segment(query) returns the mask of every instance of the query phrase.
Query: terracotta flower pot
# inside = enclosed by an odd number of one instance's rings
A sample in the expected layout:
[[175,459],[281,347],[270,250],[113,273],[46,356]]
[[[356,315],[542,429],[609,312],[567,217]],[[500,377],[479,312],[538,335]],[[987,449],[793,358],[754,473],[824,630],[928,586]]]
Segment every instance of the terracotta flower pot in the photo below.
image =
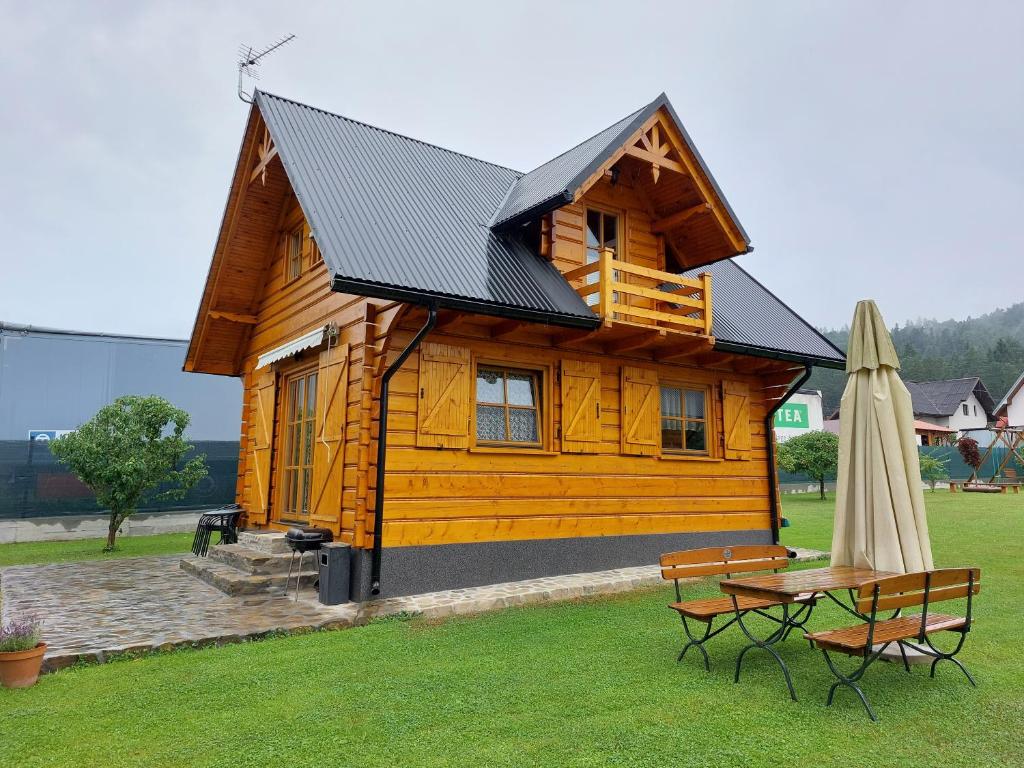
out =
[[9,688],[23,688],[32,686],[37,682],[47,645],[44,643],[40,643],[33,648],[25,651],[7,652],[0,653],[0,684]]

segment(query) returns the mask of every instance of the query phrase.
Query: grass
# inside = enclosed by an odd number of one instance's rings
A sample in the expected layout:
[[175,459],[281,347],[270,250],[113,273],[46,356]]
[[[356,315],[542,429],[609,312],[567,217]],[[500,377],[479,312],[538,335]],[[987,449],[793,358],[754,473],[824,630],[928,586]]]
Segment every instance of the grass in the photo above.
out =
[[68,562],[74,561],[177,554],[189,551],[192,543],[193,534],[189,532],[138,536],[121,536],[117,538],[115,551],[107,553],[102,551],[106,538],[95,538],[66,541],[47,541],[0,544],[0,568],[15,565]]
[[[758,766],[801,765],[1000,766],[1024,764],[1024,668],[1020,653],[1024,571],[1019,551],[1024,517],[1024,497],[927,493],[934,550],[939,565],[981,565],[985,586],[976,605],[977,622],[962,657],[980,681],[974,690],[951,664],[931,680],[920,667],[909,677],[895,666],[876,664],[864,684],[882,722],[873,725],[848,690],[839,693],[833,708],[823,706],[830,677],[820,655],[793,638],[784,648],[801,701],[789,702],[779,671],[764,656],[750,655],[740,685],[732,684],[732,663],[743,643],[739,633],[725,633],[712,645],[712,673],[707,675],[692,656],[676,664],[681,629],[665,606],[671,589],[658,588],[616,597],[521,609],[436,623],[417,619],[376,622],[360,629],[303,635],[199,651],[184,651],[60,672],[26,691],[0,691],[0,731],[4,764],[20,766],[323,766]],[[784,530],[786,544],[828,549],[831,532],[831,505],[807,496],[786,496],[783,507],[794,525]],[[837,610],[823,607],[811,622],[816,628],[846,623]],[[689,586],[686,597],[716,594],[714,581]]]

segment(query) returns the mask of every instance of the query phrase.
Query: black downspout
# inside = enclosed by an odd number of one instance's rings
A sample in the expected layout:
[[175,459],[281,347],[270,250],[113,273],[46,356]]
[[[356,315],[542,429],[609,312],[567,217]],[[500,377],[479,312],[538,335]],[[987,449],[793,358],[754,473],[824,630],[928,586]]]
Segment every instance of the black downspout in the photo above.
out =
[[769,500],[770,504],[772,543],[779,544],[778,480],[775,454],[774,427],[773,423],[775,414],[788,398],[794,394],[810,377],[812,373],[812,367],[807,365],[803,374],[786,392],[782,398],[769,410],[765,418],[765,431],[767,447],[767,453],[769,489]]
[[377,448],[374,533],[371,572],[371,594],[376,595],[380,594],[382,547],[384,490],[389,397],[389,384],[391,379],[422,340],[436,324],[437,316],[437,306],[433,303],[428,306],[428,317],[424,325],[392,364],[383,373],[381,382],[378,442]]

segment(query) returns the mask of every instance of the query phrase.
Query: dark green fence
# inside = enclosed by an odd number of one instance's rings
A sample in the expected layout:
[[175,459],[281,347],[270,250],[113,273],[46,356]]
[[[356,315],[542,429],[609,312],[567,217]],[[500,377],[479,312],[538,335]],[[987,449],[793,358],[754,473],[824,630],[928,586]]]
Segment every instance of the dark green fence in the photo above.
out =
[[[101,512],[92,493],[63,465],[52,456],[46,443],[35,441],[0,441],[0,519],[14,519],[31,517],[94,514]],[[195,442],[194,453],[205,454],[210,474],[181,500],[143,503],[139,508],[139,512],[157,512],[206,508],[233,503],[235,498],[239,445],[237,441]]]
[[[969,478],[972,470],[963,460],[955,446],[920,446],[918,450],[920,454],[932,456],[946,463],[946,470],[951,480],[965,480]],[[1009,451],[1005,446],[997,446],[983,463],[978,474],[980,479],[987,480],[993,475]],[[803,484],[817,482],[804,475],[789,473],[779,470],[779,480],[781,484],[794,483]],[[1024,466],[1012,456],[1006,467],[1016,470],[1019,476],[1024,478]],[[827,482],[835,482],[835,475],[827,477]],[[980,451],[983,457],[986,450],[981,447]]]
[[[952,480],[967,480],[973,471],[963,460],[955,446],[927,446],[918,448],[921,454],[930,455],[946,463],[946,470]],[[996,446],[989,457],[984,461],[978,471],[978,477],[983,480],[991,478],[1002,463],[1009,450],[1004,446]],[[1011,457],[1005,468],[1013,469],[1024,478],[1024,467],[1015,457]],[[979,448],[980,453],[984,457],[986,448]]]

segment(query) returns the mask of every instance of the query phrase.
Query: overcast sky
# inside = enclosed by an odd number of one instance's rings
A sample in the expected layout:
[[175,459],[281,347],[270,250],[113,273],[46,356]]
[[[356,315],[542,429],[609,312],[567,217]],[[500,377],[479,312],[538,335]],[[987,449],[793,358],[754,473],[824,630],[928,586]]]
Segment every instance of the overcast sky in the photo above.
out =
[[0,321],[186,338],[191,331],[248,109],[235,97],[237,48],[242,42],[260,46],[290,32],[298,39],[266,61],[259,85],[269,91],[524,171],[533,168],[666,91],[752,239],[756,251],[739,261],[815,326],[846,325],[859,298],[875,298],[890,324],[920,317],[963,317],[1024,300],[1021,263],[1024,258],[1024,4],[1012,2],[630,2],[370,3],[29,2],[0,0],[0,129],[2,253]]

